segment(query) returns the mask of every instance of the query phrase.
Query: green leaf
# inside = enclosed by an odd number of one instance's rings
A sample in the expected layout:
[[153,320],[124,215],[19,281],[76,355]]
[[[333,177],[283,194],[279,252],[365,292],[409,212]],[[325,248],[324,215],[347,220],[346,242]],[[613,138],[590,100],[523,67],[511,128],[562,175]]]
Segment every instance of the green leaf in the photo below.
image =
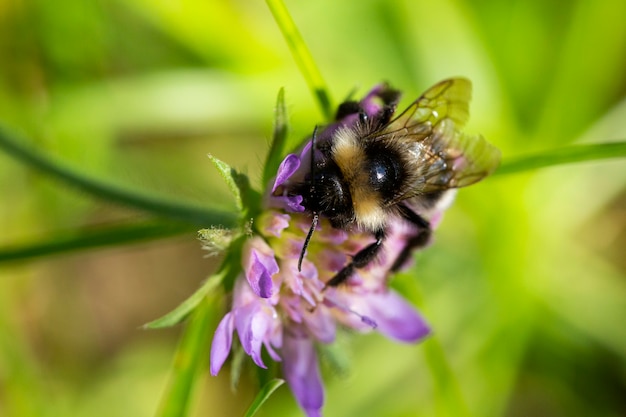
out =
[[327,87],[313,58],[286,7],[282,0],[265,0],[278,25],[298,66],[319,106],[322,113],[327,121],[332,120],[331,102]]
[[259,409],[264,403],[280,386],[284,384],[284,380],[276,378],[271,380],[266,384],[262,388],[257,395],[245,414],[244,417],[250,417],[254,416]]
[[146,211],[156,215],[162,216],[198,226],[221,225],[225,227],[233,227],[236,223],[236,217],[229,213],[211,210],[169,199],[147,194],[139,191],[124,188],[84,175],[77,170],[71,168],[40,153],[13,134],[0,127],[0,147],[11,156],[51,177],[79,190],[90,194],[100,199]]
[[147,329],[156,329],[170,327],[178,324],[185,320],[189,315],[208,295],[213,293],[222,283],[228,273],[230,268],[224,267],[216,274],[208,278],[200,288],[173,310],[160,318],[146,324],[143,327]]
[[287,152],[286,145],[289,127],[285,102],[285,95],[284,88],[281,88],[278,93],[275,111],[273,136],[271,145],[265,163],[262,180],[264,187],[270,187],[269,182],[276,174],[282,160]]
[[173,310],[162,317],[144,325],[143,328],[154,329],[168,327],[176,325],[186,319],[200,304],[205,299],[213,295],[218,287],[222,284],[227,292],[231,290],[237,277],[241,270],[240,265],[242,246],[246,239],[246,235],[242,235],[234,239],[230,245],[223,260],[218,272],[213,275],[195,292],[186,300]]
[[243,209],[243,203],[241,193],[236,177],[238,175],[237,172],[226,163],[222,161],[210,154],[207,155],[216,168],[226,183],[231,192],[235,199],[236,207],[240,213]]
[[519,157],[505,161],[495,173],[497,175],[503,175],[510,174],[553,166],[581,162],[586,162],[604,159],[626,157],[626,142],[608,143],[584,145],[574,145],[544,152],[538,154]]

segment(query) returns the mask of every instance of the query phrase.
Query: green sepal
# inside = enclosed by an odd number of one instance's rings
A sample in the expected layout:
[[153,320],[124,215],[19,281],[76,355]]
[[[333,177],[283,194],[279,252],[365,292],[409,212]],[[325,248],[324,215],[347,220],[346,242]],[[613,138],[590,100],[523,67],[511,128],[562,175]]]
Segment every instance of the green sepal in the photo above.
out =
[[161,317],[144,325],[143,328],[150,329],[156,329],[174,326],[185,320],[198,306],[202,300],[216,291],[222,285],[226,291],[231,290],[237,277],[241,270],[240,262],[241,256],[241,248],[246,236],[239,236],[230,246],[220,267],[216,273],[207,279],[201,287],[172,311]]
[[279,378],[275,378],[266,383],[261,389],[246,412],[244,416],[247,417],[253,417],[256,413],[265,402],[285,381]]
[[235,200],[235,202],[238,212],[242,212],[244,207],[240,187],[238,183],[242,181],[238,177],[242,174],[239,174],[232,168],[226,163],[213,156],[212,154],[208,154],[209,158],[216,168],[226,183],[229,189]]
[[222,161],[210,154],[207,155],[217,169],[229,188],[235,200],[236,207],[240,215],[240,219],[247,221],[250,217],[254,217],[260,210],[260,203],[261,197],[260,193],[252,188],[248,177],[231,167],[226,163]]
[[272,142],[266,158],[262,180],[263,185],[266,187],[270,186],[269,182],[275,177],[281,162],[287,152],[286,146],[289,128],[285,100],[285,95],[284,88],[281,88],[278,93],[275,110],[274,125]]
[[209,257],[218,255],[225,252],[229,247],[236,235],[236,231],[235,230],[212,226],[212,227],[204,229],[198,230],[198,238],[202,243],[202,249],[207,251]]

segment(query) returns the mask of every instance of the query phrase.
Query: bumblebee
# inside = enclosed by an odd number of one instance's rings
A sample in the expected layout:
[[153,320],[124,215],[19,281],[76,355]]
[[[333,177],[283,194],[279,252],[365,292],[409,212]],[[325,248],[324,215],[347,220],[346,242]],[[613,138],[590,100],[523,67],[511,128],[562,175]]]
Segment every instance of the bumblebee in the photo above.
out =
[[[316,128],[311,139],[310,170],[300,183],[293,184],[287,194],[303,196],[302,206],[312,215],[312,223],[300,253],[299,268],[320,217],[325,216],[334,228],[364,231],[372,234],[374,241],[356,253],[352,258],[326,285],[336,286],[346,281],[356,269],[365,267],[376,258],[384,243],[390,223],[394,218],[407,222],[415,231],[395,260],[391,269],[396,270],[405,262],[414,250],[427,244],[431,234],[430,215],[449,201],[454,189],[476,183],[494,171],[500,163],[500,151],[478,135],[467,135],[460,130],[468,120],[471,82],[463,78],[451,78],[440,82],[430,88],[398,115],[393,117],[401,94],[385,85],[374,92],[381,103],[377,112],[368,111],[362,102],[347,101],[338,107],[336,127],[329,135],[318,137]],[[353,123],[341,123],[350,117],[357,120]]]

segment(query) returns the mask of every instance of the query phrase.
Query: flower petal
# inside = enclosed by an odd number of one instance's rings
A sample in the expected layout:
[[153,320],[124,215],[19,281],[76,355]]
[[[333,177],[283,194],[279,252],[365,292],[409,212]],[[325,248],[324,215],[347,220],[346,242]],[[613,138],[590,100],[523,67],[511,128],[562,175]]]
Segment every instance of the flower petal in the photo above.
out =
[[276,197],[281,199],[282,207],[289,211],[294,212],[303,212],[306,210],[304,206],[302,206],[303,196],[299,195],[294,195],[296,196],[292,196]]
[[305,211],[305,207],[301,204],[303,200],[303,196],[299,195],[287,196],[280,196],[269,196],[267,203],[268,207],[281,209],[285,210],[289,212],[293,212],[300,213]]
[[264,235],[269,236],[280,237],[283,230],[289,227],[289,223],[291,216],[287,214],[282,214],[273,210],[271,210],[263,214],[262,214],[258,220],[260,227],[261,231]]
[[318,340],[324,343],[331,343],[335,340],[336,332],[336,326],[335,321],[328,309],[322,308],[317,308],[313,310],[305,310],[303,316],[303,320],[311,334]]
[[247,336],[249,340],[249,351],[247,352],[252,358],[256,365],[262,368],[267,368],[262,360],[262,348],[264,340],[269,338],[268,331],[270,327],[270,323],[269,322],[270,318],[263,314],[256,313],[252,318],[250,325],[249,332]]
[[234,329],[234,324],[232,312],[228,312],[222,319],[217,328],[211,345],[210,362],[210,373],[214,376],[218,374],[229,354],[232,344],[232,336]]
[[371,89],[365,98],[361,100],[360,104],[363,109],[368,116],[372,117],[382,110],[382,105],[376,100],[380,98],[380,96],[388,87],[384,84],[380,84]]
[[270,298],[276,289],[272,280],[272,276],[278,272],[279,268],[271,248],[260,238],[256,237],[246,242],[243,254],[244,272],[249,283],[255,294],[262,298]]
[[367,307],[363,310],[359,310],[360,313],[372,319],[377,325],[377,330],[389,337],[396,340],[404,342],[415,342],[427,336],[430,332],[430,328],[426,322],[413,306],[397,293],[391,290],[383,293],[371,293],[364,297]]
[[281,163],[279,167],[275,181],[273,186],[272,191],[273,192],[281,185],[287,181],[297,170],[300,166],[301,162],[300,157],[294,154],[288,154],[285,158]]
[[257,303],[250,303],[234,311],[235,317],[235,323],[241,344],[246,354],[250,355],[258,367],[267,368],[263,362],[261,356],[261,349],[263,341],[268,336],[267,331],[269,327],[268,322],[268,317],[262,313],[262,307]]
[[301,408],[305,411],[308,417],[314,417],[321,416],[321,410],[324,400],[324,392],[318,364],[317,356],[315,350],[312,340],[308,337],[285,334],[283,341],[283,370],[285,378]]

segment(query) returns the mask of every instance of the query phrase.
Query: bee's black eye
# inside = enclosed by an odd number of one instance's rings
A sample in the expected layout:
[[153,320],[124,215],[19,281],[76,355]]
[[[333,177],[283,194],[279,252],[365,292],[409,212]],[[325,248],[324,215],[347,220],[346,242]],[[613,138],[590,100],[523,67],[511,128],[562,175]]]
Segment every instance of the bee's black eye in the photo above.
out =
[[369,169],[369,179],[370,185],[384,196],[394,194],[396,189],[399,185],[400,175],[400,169],[399,162],[392,153],[379,153],[378,154],[370,155],[368,167]]
[[371,170],[370,174],[371,176],[370,180],[372,184],[381,184],[385,182],[388,177],[388,168],[383,163],[378,162],[371,166]]

